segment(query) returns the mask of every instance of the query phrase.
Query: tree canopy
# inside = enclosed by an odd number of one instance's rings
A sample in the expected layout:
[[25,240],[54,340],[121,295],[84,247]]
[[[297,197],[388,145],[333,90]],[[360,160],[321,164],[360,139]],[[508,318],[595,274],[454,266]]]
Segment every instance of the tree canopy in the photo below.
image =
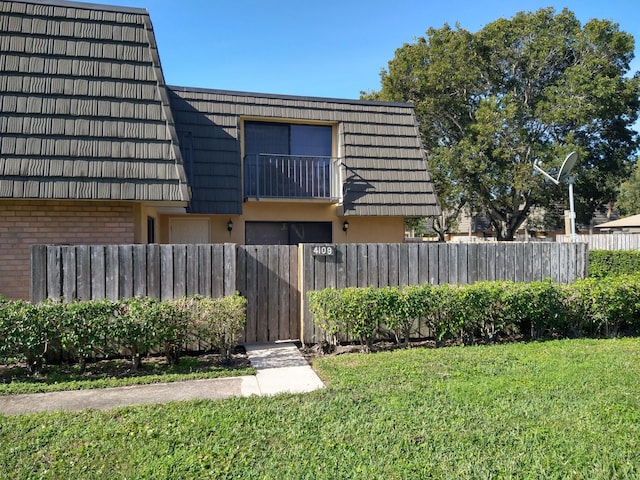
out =
[[558,13],[551,7],[534,12],[520,12],[510,19],[498,19],[475,33],[456,27],[431,28],[420,38],[399,48],[381,75],[381,91],[362,95],[369,99],[414,103],[429,166],[443,210],[454,214],[465,208],[472,212],[486,212],[499,240],[510,240],[534,206],[551,206],[566,199],[566,189],[556,186],[533,174],[532,164],[538,160],[546,171],[558,168],[567,154],[575,149],[579,154],[575,192],[579,219],[586,222],[596,207],[615,198],[620,182],[628,175],[637,147],[637,136],[632,127],[638,116],[640,89],[640,75],[629,76],[629,63],[633,59],[634,39],[611,21],[594,19],[582,25],[568,9]]
[[619,194],[616,203],[622,215],[634,215],[640,213],[640,168],[636,160],[636,164],[631,175],[620,186]]

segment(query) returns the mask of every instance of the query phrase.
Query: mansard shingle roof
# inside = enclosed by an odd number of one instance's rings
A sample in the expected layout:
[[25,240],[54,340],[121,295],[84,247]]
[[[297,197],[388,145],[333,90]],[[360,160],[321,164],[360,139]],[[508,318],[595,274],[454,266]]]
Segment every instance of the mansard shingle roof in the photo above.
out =
[[0,188],[0,197],[68,199],[104,199],[150,201],[189,201],[189,194],[150,18],[147,10],[61,1],[0,0]]
[[420,217],[439,214],[432,183],[421,148],[420,139],[412,106],[407,104],[263,94],[177,87],[169,87],[171,101],[184,155],[193,185],[192,212],[232,214],[241,212],[242,193],[241,178],[240,123],[242,117],[289,120],[295,122],[325,122],[338,124],[339,140],[343,150],[340,155],[345,166],[344,215]]

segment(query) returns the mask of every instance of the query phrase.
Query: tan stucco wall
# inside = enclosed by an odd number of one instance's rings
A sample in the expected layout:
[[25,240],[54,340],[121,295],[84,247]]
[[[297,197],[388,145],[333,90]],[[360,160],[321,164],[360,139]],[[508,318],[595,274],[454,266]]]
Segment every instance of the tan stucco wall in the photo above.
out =
[[[228,243],[244,244],[245,240],[244,229],[245,222],[256,221],[306,221],[333,222],[333,243],[399,243],[404,241],[404,219],[399,217],[338,217],[338,207],[334,204],[318,203],[311,202],[305,203],[291,203],[262,200],[245,202],[243,206],[243,216],[209,216],[211,229],[210,236],[212,243]],[[161,215],[159,225],[159,243],[170,243],[170,223],[172,218],[185,218],[177,215]],[[230,219],[234,224],[230,234],[227,229],[227,224]],[[345,220],[350,224],[347,232],[343,232],[343,224]],[[193,217],[204,217],[199,215]]]

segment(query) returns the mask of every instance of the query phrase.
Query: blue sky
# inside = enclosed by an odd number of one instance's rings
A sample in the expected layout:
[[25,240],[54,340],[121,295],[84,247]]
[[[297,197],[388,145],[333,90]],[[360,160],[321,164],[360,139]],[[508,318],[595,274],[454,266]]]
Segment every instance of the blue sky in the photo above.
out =
[[[312,1],[296,0],[97,0],[102,3],[141,7],[149,10],[154,27],[164,73],[169,85],[323,97],[358,98],[361,91],[377,90],[380,86],[379,72],[393,56],[395,49],[425,33],[428,28],[459,24],[464,28],[474,32],[500,17],[509,18],[519,11],[533,11],[550,5],[559,11],[565,6],[573,11],[583,24],[591,18],[610,19],[620,24],[620,29],[633,34],[636,39],[636,56],[640,56],[640,0],[567,0],[563,2],[539,0],[502,1],[492,0],[369,0],[365,1],[333,0]],[[640,59],[636,58],[631,66],[633,70],[640,70]]]

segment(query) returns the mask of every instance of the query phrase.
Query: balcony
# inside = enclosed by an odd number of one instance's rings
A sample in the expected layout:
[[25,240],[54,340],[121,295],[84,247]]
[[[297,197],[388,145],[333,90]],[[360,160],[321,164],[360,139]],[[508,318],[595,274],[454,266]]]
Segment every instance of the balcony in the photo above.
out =
[[257,198],[320,199],[337,202],[341,195],[340,160],[333,157],[270,154],[245,155],[244,168],[244,198]]

